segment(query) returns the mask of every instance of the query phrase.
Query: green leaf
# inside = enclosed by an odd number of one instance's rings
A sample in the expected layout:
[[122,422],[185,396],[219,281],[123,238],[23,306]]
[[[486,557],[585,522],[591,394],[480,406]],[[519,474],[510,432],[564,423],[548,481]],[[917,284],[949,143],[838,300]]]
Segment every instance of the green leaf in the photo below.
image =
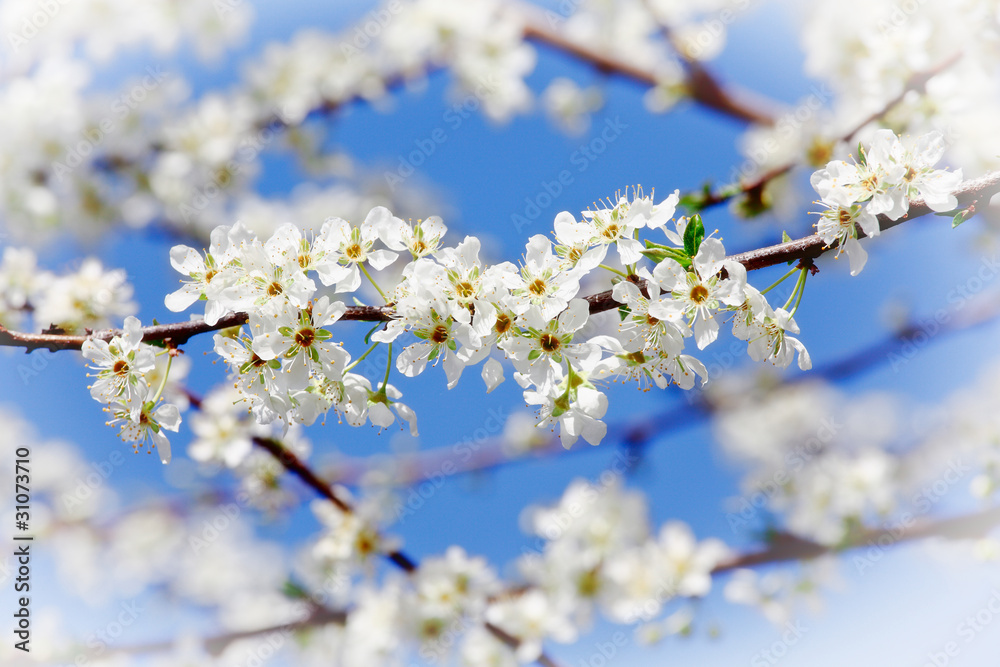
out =
[[308,592],[303,588],[297,584],[289,580],[284,583],[283,592],[287,597],[294,599],[309,599]]
[[952,220],[952,229],[958,226],[975,215],[976,210],[974,203],[966,208],[956,212]]
[[792,239],[789,234],[785,231],[783,229],[782,236],[782,242],[788,242],[792,241]]
[[669,248],[665,249],[652,249],[640,251],[647,257],[656,264],[658,264],[667,258],[675,260],[685,268],[689,268],[691,264],[691,258],[682,250],[674,248]]
[[704,237],[704,228],[700,214],[694,214],[690,219],[685,229],[684,236],[684,250],[689,257],[694,257],[697,253],[702,241]]
[[620,318],[620,320],[623,321],[630,315],[630,311],[628,307],[623,304],[617,308]]
[[858,163],[863,166],[867,166],[867,158],[866,153],[863,146],[861,142],[859,142],[858,147],[858,152],[859,156]]

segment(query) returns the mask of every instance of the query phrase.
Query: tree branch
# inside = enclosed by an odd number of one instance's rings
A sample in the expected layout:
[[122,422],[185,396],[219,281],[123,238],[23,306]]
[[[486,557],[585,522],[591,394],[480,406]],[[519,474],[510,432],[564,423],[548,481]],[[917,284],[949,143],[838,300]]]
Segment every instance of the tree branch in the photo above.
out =
[[[813,260],[837,246],[826,246],[821,237],[814,235],[730,256],[726,259],[740,263],[749,271],[800,260]],[[110,340],[120,330],[104,330],[81,335],[50,333],[35,334],[11,331],[0,325],[0,346],[25,348],[27,353],[36,349],[63,350],[79,350],[87,338]],[[196,335],[243,324],[248,321],[247,313],[229,313],[213,326],[201,320],[151,326],[143,329],[143,342],[163,342],[174,346],[183,344]],[[954,193],[958,201],[958,208],[964,208],[984,202],[1000,191],[1000,171],[994,171],[980,178],[964,182]],[[349,306],[340,320],[383,322],[393,320],[395,313],[390,306]],[[933,212],[922,200],[912,199],[908,214],[894,221],[883,215],[877,217],[883,231]],[[621,304],[614,299],[610,290],[584,297],[590,303],[590,313],[594,314],[618,308]],[[865,236],[859,227],[859,237]]]
[[[761,99],[761,95],[730,86],[725,87],[701,65],[689,68],[686,84],[687,91],[692,99],[700,105],[741,121],[754,124],[771,125],[775,122],[775,102]],[[591,64],[601,72],[614,73],[645,85],[654,86],[660,84],[656,73],[612,56],[570,38],[546,25],[540,10],[524,7],[522,12],[525,23],[525,38],[543,43]]]
[[736,569],[794,560],[809,560],[824,555],[873,545],[883,548],[900,543],[933,537],[941,537],[954,540],[979,538],[1000,523],[1000,507],[993,507],[986,510],[950,518],[918,522],[908,526],[867,530],[842,545],[828,546],[809,541],[787,533],[778,533],[771,541],[770,546],[762,550],[738,555],[720,564],[713,570],[713,574]]

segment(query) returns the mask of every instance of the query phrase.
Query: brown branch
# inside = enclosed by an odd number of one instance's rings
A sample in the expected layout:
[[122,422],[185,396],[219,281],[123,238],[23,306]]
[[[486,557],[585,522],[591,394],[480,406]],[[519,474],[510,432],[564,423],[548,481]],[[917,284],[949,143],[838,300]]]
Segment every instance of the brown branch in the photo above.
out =
[[[25,333],[11,331],[0,325],[0,346],[24,347],[28,353],[36,349],[48,349],[52,351],[81,349],[83,342],[88,339],[110,340],[113,336],[122,334],[121,330],[102,330],[82,335],[43,333]],[[248,322],[248,314],[243,312],[225,314],[215,325],[209,325],[203,320],[198,320],[150,326],[143,328],[143,342],[162,342],[171,346],[183,345],[193,336],[241,325]],[[341,320],[354,321],[387,322],[393,318],[394,311],[388,307],[362,306],[348,306]]]
[[[694,101],[703,106],[744,122],[771,126],[775,121],[775,113],[773,109],[777,104],[771,100],[763,101],[760,95],[731,86],[725,87],[700,64],[689,69],[686,85],[687,92]],[[524,38],[543,43],[591,64],[600,71],[619,75],[645,85],[654,86],[660,84],[656,73],[615,57],[570,38],[564,34],[547,26],[539,10],[525,7],[522,12],[525,23]]]
[[[331,623],[341,625],[346,624],[347,612],[328,609],[321,607],[313,611],[307,618],[295,622],[261,628],[254,630],[236,631],[205,638],[201,641],[209,655],[218,656],[232,643],[245,639],[276,633],[284,633]],[[169,651],[177,647],[177,643],[174,639],[166,641],[109,648],[107,655],[133,655],[164,652]]]
[[[726,259],[740,263],[749,271],[800,260],[813,260],[837,246],[826,246],[821,237],[814,234],[803,238],[730,256]],[[28,352],[41,348],[52,350],[79,350],[87,338],[107,340],[121,332],[114,330],[103,330],[86,335],[38,334],[9,331],[0,324],[0,346],[23,347]],[[144,327],[143,340],[147,342],[161,341],[172,346],[183,344],[195,335],[243,324],[248,320],[246,313],[229,313],[213,326],[200,320]],[[1000,171],[994,171],[980,178],[964,182],[954,193],[958,201],[958,208],[964,208],[986,202],[1000,191]],[[391,307],[349,306],[340,320],[383,322],[393,319],[395,314]],[[881,214],[878,219],[883,231],[933,212],[922,200],[912,199],[908,214],[894,221]],[[590,304],[590,313],[594,314],[618,308],[621,304],[614,299],[611,290],[584,297]],[[865,236],[859,227],[859,237]]]
[[[825,245],[822,239],[815,234],[803,238],[731,256],[728,259],[741,263],[749,271],[797,260],[814,259],[833,248]],[[1000,191],[1000,171],[995,171],[980,178],[964,182],[960,187],[953,192],[958,201],[958,208],[964,208],[981,201],[988,202],[991,197]],[[883,215],[878,216],[881,231],[883,231],[934,212],[921,200],[915,199],[910,201],[910,206],[907,214],[894,221]],[[864,233],[859,229],[859,238],[864,238]]]
[[737,555],[713,568],[713,574],[736,569],[795,560],[809,560],[824,555],[873,545],[882,548],[900,543],[933,537],[941,537],[954,540],[980,538],[1000,523],[1000,507],[994,507],[987,510],[950,518],[918,522],[908,527],[872,529],[864,531],[844,544],[836,546],[826,546],[785,533],[779,533],[770,541],[770,546],[763,550]]

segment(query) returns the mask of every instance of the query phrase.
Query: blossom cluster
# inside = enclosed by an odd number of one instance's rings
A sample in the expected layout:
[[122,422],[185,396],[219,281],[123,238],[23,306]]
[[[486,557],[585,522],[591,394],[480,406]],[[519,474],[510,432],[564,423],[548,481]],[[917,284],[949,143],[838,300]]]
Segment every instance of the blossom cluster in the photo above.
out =
[[910,198],[920,197],[931,210],[938,212],[952,211],[959,205],[953,192],[962,181],[962,170],[950,171],[932,168],[943,156],[947,147],[943,135],[936,130],[921,137],[912,146],[906,147],[892,130],[884,129],[876,132],[867,150],[859,144],[859,159],[853,164],[840,160],[832,161],[812,175],[811,182],[827,210],[823,211],[817,224],[817,233],[828,244],[838,243],[838,254],[842,250],[847,252],[852,276],[863,270],[868,255],[858,240],[858,228],[867,236],[877,236],[881,230],[877,216],[882,215],[894,221],[907,214]]
[[0,258],[0,324],[10,328],[26,329],[29,316],[36,328],[73,333],[110,327],[113,322],[136,311],[137,305],[132,299],[133,289],[122,269],[106,269],[98,259],[89,257],[81,261],[76,269],[59,274],[47,270],[38,265],[36,254],[31,249],[6,246]]
[[[92,398],[107,405],[106,411],[113,416],[107,425],[119,427],[122,440],[133,444],[134,450],[144,443],[156,449],[164,465],[171,460],[171,448],[164,430],[177,431],[181,420],[178,406],[173,403],[160,401],[168,374],[162,373],[159,387],[152,390],[150,378],[156,368],[154,347],[142,342],[143,332],[139,320],[131,315],[125,320],[124,331],[107,341],[95,338],[85,340],[82,347],[83,357],[91,362],[95,380],[89,387]],[[159,354],[171,354],[170,350],[162,349]]]
[[[796,269],[800,278],[784,308],[771,308],[762,292],[748,284],[744,266],[727,258],[721,239],[706,235],[700,217],[673,220],[678,192],[659,202],[638,192],[577,216],[561,212],[554,221],[555,242],[540,234],[529,239],[521,265],[508,262],[487,265],[480,258],[481,241],[470,235],[453,247],[442,244],[447,228],[439,217],[407,223],[382,206],[371,210],[361,225],[331,217],[314,236],[288,223],[263,242],[241,224],[215,229],[209,249],[203,253],[182,245],[171,250],[171,264],[186,277],[184,285],[165,299],[175,312],[203,301],[206,322],[214,326],[227,311],[248,312],[249,329],[216,335],[215,349],[228,363],[241,396],[259,423],[311,424],[331,410],[350,425],[373,424],[384,427],[401,417],[416,435],[416,417],[386,376],[378,383],[353,371],[358,363],[334,337],[334,325],[347,312],[347,305],[331,297],[356,293],[366,278],[392,308],[392,320],[369,337],[377,345],[393,346],[405,333],[416,338],[393,360],[397,371],[408,378],[419,375],[430,365],[442,365],[450,389],[457,384],[465,368],[482,363],[481,374],[488,393],[504,381],[504,365],[492,354],[498,349],[512,363],[527,404],[537,406],[540,426],[558,426],[564,447],[581,437],[595,445],[605,436],[608,402],[601,385],[616,377],[665,388],[673,383],[688,390],[708,376],[704,365],[684,349],[689,337],[701,351],[718,338],[721,320],[731,319],[733,335],[747,342],[750,357],[787,367],[796,355],[803,370],[812,364],[804,347],[792,334],[798,331],[792,316],[809,269]],[[608,269],[620,279],[612,290],[622,321],[608,333],[594,332],[590,302],[580,297],[581,281],[597,269]],[[407,259],[394,286],[384,291],[372,277],[402,257]],[[638,240],[645,229],[661,233],[666,244]],[[609,257],[625,270],[605,265]],[[640,266],[649,257],[656,265]]]
[[[712,589],[712,571],[731,554],[722,542],[715,539],[697,540],[687,523],[671,520],[655,532],[650,530],[647,505],[641,493],[624,489],[618,469],[605,471],[597,483],[578,479],[570,484],[556,504],[527,507],[522,516],[523,529],[536,539],[537,549],[531,549],[515,562],[521,581],[506,585],[486,560],[470,556],[460,547],[450,547],[444,555],[428,558],[407,578],[388,577],[378,588],[363,578],[354,592],[357,604],[345,629],[349,642],[368,659],[400,650],[400,638],[417,645],[421,656],[443,661],[456,652],[467,665],[524,664],[540,658],[545,641],[571,643],[592,626],[598,611],[612,623],[643,626],[644,635],[671,633],[667,626],[677,619],[663,616],[678,601],[703,597]],[[372,558],[398,548],[398,541],[379,532],[379,520],[390,508],[368,497],[350,514],[342,513],[327,502],[315,501],[312,508],[326,528],[310,551],[309,582],[335,578],[345,588],[368,569]],[[518,641],[513,651],[484,627],[487,623]]]

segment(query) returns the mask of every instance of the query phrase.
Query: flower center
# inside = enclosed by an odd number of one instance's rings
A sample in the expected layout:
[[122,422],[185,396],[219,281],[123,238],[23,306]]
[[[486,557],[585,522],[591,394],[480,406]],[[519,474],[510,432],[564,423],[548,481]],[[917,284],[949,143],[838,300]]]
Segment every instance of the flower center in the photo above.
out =
[[558,336],[551,333],[545,333],[540,336],[539,341],[540,348],[545,352],[550,354],[558,351],[561,346],[561,342]]
[[690,299],[696,303],[700,304],[706,301],[709,296],[709,290],[703,285],[699,284],[692,287],[690,294]]
[[529,293],[535,296],[541,296],[545,294],[546,290],[546,284],[541,278],[537,278],[529,284],[528,289]]
[[298,263],[301,268],[306,270],[310,263],[310,258],[308,254],[302,254],[298,255]]
[[865,178],[862,182],[866,190],[870,192],[877,192],[879,188],[879,182],[880,180],[878,174],[872,174]]
[[280,295],[283,291],[282,286],[277,282],[272,282],[267,288],[267,292],[268,296],[273,297]]
[[638,365],[643,365],[646,361],[645,357],[642,351],[635,351],[625,356],[626,360],[633,364]]
[[647,313],[646,316],[646,324],[651,327],[653,327],[659,324],[660,320]]
[[361,246],[357,243],[353,243],[345,249],[344,253],[347,258],[353,261],[357,261],[361,258],[363,254]]
[[448,341],[449,337],[448,329],[442,324],[437,324],[431,332],[430,338],[433,342],[439,345]]
[[505,314],[498,314],[494,329],[497,333],[502,335],[510,329],[512,322],[511,318]]
[[127,374],[129,370],[129,366],[127,362],[123,360],[117,360],[113,366],[113,370],[114,374],[119,375],[123,375]]
[[464,299],[470,298],[474,294],[474,289],[472,285],[468,282],[463,282],[456,285],[456,290],[459,296]]
[[602,232],[603,236],[608,239],[617,239],[620,233],[620,227],[616,224],[609,224]]
[[309,328],[304,328],[297,331],[294,336],[294,342],[301,347],[310,347],[315,340],[315,332]]

